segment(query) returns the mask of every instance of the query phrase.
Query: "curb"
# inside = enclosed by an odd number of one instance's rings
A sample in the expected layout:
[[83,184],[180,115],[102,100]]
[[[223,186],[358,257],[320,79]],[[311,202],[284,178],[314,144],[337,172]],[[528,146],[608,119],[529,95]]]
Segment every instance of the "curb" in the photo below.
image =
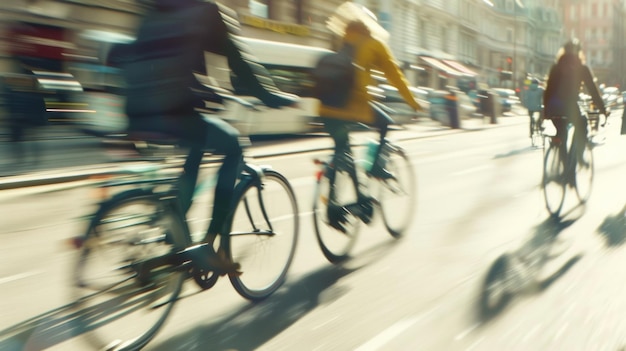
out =
[[[53,173],[43,172],[20,176],[8,176],[6,180],[0,181],[0,190],[5,190],[36,186],[42,186],[79,181],[99,177],[119,171],[119,165],[103,164],[85,167],[81,167],[76,170],[59,170]],[[435,131],[431,134],[419,134],[400,137],[395,139],[401,141],[424,139],[465,132],[480,131],[489,129],[507,127],[522,124],[522,122],[510,123],[484,124],[480,127],[474,128],[444,129],[440,131]],[[268,151],[257,154],[250,152],[250,156],[257,159],[322,151],[332,150],[332,147],[314,147],[312,148],[291,150],[283,148],[281,151],[275,152]],[[360,141],[354,146],[364,146],[366,142]],[[203,164],[215,163],[210,161]],[[254,151],[254,146],[249,148]],[[410,130],[410,128],[406,128],[403,130]]]

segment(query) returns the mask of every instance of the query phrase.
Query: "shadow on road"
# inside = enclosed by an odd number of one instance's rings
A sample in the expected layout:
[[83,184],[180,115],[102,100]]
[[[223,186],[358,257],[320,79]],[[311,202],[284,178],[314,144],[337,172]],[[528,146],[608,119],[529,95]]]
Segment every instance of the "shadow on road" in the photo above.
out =
[[391,248],[399,241],[393,240],[365,252],[360,252],[358,257],[338,266],[330,265],[291,282],[268,299],[259,303],[247,305],[207,324],[199,325],[160,344],[150,345],[150,349],[160,351],[253,350],[263,345],[315,309],[321,306],[329,304],[345,295],[349,288],[337,284],[345,277],[363,268],[377,259],[392,252]]
[[502,159],[519,155],[529,153],[536,152],[541,149],[530,145],[529,146],[507,152],[508,153],[496,154],[493,159]]
[[[183,350],[187,351],[200,350],[252,350],[262,345],[317,307],[335,301],[346,293],[348,288],[336,285],[341,279],[392,252],[398,240],[390,240],[365,251],[359,252],[359,256],[340,265],[328,265],[297,280],[290,281],[267,300],[255,304],[251,303],[205,325],[200,325],[159,345],[150,345],[152,350]],[[44,350],[80,336],[91,337],[84,333],[95,330],[100,324],[121,319],[119,312],[111,308],[112,304],[123,311],[133,307],[142,308],[145,299],[130,298],[132,291],[108,301],[101,306],[92,306],[82,309],[77,302],[68,304],[16,324],[0,331],[0,351]],[[185,299],[198,293],[180,296],[178,300],[181,304]]]
[[[495,260],[486,275],[480,294],[478,308],[478,315],[481,322],[486,322],[498,316],[511,301],[515,295],[524,295],[537,294],[546,290],[555,282],[566,274],[582,257],[580,254],[567,258],[563,256],[569,247],[568,243],[559,237],[560,233],[575,222],[575,220],[564,220],[560,218],[550,217],[538,225],[528,239],[520,247],[513,251],[504,253]],[[551,273],[546,268],[550,263],[554,263],[559,258],[567,260]]]
[[623,209],[618,213],[612,216],[607,217],[600,226],[597,232],[604,237],[607,247],[614,247],[623,245],[626,241],[626,204]]

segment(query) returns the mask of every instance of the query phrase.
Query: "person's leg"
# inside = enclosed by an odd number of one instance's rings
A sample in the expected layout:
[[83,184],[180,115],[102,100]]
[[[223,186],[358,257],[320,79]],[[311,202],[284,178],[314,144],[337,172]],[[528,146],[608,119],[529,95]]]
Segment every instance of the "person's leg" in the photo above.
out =
[[577,116],[579,117],[574,121],[575,125],[574,134],[575,149],[578,162],[588,167],[588,162],[583,159],[583,156],[588,137],[587,130],[588,125],[587,124],[587,119],[581,116]]
[[384,169],[384,160],[381,158],[385,156],[381,154],[383,149],[385,145],[387,132],[388,132],[389,125],[393,123],[393,119],[389,116],[377,106],[372,106],[375,118],[374,125],[379,131],[380,137],[379,143],[373,163],[372,169],[370,170],[370,174],[377,178],[388,179],[393,178],[393,175]]
[[559,146],[559,150],[561,161],[565,162],[567,154],[566,145],[567,131],[567,127],[568,121],[557,117],[550,119],[555,128],[556,132],[555,138],[553,138],[553,142],[556,142]]
[[530,124],[529,135],[532,139],[534,131],[535,127],[535,121],[534,116],[535,112],[529,109],[528,112],[530,120]]
[[225,222],[231,209],[235,183],[243,163],[243,153],[238,139],[239,135],[238,131],[228,123],[218,119],[205,120],[200,115],[195,115],[190,118],[180,122],[180,126],[185,130],[191,150],[184,167],[184,172],[179,180],[181,185],[186,186],[187,191],[184,195],[186,203],[191,203],[200,165],[204,151],[209,150],[224,157],[217,174],[217,182],[214,195],[212,219],[204,239],[207,244],[196,258],[200,264],[207,264],[206,270],[215,270],[220,274],[241,274],[239,264],[231,261],[221,249],[216,253],[213,244],[218,235],[229,235],[223,232]]
[[330,183],[328,207],[327,214],[330,226],[340,231],[345,233],[346,231],[342,224],[345,220],[345,215],[348,213],[346,208],[336,202],[335,187],[335,181],[336,171],[339,164],[343,164],[341,167],[350,175],[354,189],[358,202],[361,197],[358,184],[358,180],[352,157],[349,135],[349,127],[347,122],[335,119],[324,118],[324,127],[334,141],[334,152],[332,160],[331,174],[327,175]]
[[218,171],[213,206],[212,220],[207,232],[206,239],[210,244],[217,234],[228,234],[223,232],[225,222],[231,210],[235,184],[243,165],[243,151],[239,142],[239,134],[238,130],[226,122],[220,119],[212,119],[205,122],[208,124],[207,133],[206,148],[213,150],[217,154],[224,156],[221,166]]

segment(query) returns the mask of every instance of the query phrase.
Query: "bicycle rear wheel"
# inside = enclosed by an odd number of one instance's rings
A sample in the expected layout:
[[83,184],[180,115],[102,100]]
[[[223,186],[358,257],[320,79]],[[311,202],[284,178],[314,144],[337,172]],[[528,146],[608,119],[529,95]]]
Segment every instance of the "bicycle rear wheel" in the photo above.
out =
[[90,343],[98,349],[115,350],[135,350],[147,345],[164,323],[180,293],[185,274],[171,266],[153,270],[147,282],[139,283],[134,265],[141,260],[165,254],[186,247],[187,240],[176,213],[167,209],[150,191],[132,190],[120,194],[103,203],[92,219],[82,243],[74,274],[72,287],[79,315],[77,321],[79,329]]
[[[330,189],[330,180],[327,175],[330,170],[329,166],[325,166],[318,176],[314,197],[313,212],[314,226],[318,243],[323,254],[331,263],[338,263],[348,258],[358,235],[361,221],[357,216],[351,213],[347,213],[345,217],[346,221],[342,224],[346,231],[345,234],[330,226],[328,216],[328,209]],[[357,198],[352,180],[348,172],[343,170],[337,170],[335,173],[335,202],[339,205],[355,203]]]
[[545,153],[544,160],[542,183],[546,208],[551,215],[558,216],[562,208],[565,197],[566,183],[564,179],[565,173],[564,164],[560,156],[560,145],[554,144],[551,143]]
[[381,186],[379,198],[379,202],[383,220],[386,228],[391,235],[396,238],[400,238],[405,234],[411,223],[414,217],[415,204],[417,188],[415,172],[410,161],[402,148],[391,144],[387,144],[385,154],[387,158],[385,168],[395,176],[392,180],[381,181]]
[[594,174],[594,168],[592,148],[591,149],[590,143],[585,143],[585,147],[582,156],[582,162],[577,162],[576,166],[575,187],[576,193],[580,203],[584,203],[588,200],[591,193],[592,186]]
[[245,184],[239,197],[230,230],[229,241],[225,248],[234,262],[238,262],[241,266],[242,276],[230,275],[229,278],[234,288],[242,297],[254,301],[264,299],[273,293],[283,284],[294,255],[297,243],[299,226],[299,213],[294,193],[287,179],[276,171],[270,170],[265,170],[260,186],[253,182]]

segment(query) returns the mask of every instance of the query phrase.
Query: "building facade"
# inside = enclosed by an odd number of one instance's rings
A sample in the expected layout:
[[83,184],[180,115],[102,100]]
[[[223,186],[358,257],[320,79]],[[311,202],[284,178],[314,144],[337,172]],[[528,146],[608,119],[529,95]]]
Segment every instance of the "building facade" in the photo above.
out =
[[[624,74],[610,74],[611,68],[626,71],[626,65],[615,59],[626,54],[625,27],[623,20],[623,0],[591,0],[587,1],[565,0],[353,0],[366,6],[377,14],[380,23],[391,33],[390,48],[413,85],[441,88],[450,85],[459,85],[469,78],[476,84],[517,88],[523,85],[528,77],[545,78],[559,48],[568,37],[575,36],[581,38],[585,44],[588,60],[600,82],[604,82],[608,85],[619,84]],[[67,29],[67,44],[75,46],[74,55],[87,57],[97,55],[96,49],[84,35],[85,31],[125,36],[131,35],[144,9],[137,0],[3,0],[0,6],[0,22],[5,23],[18,20],[49,24]],[[332,38],[324,22],[343,0],[224,0],[224,4],[236,10],[242,25],[242,35],[251,37],[290,43],[331,48]],[[6,58],[6,50],[0,44],[0,56]],[[0,59],[0,71],[6,71],[6,67]]]

